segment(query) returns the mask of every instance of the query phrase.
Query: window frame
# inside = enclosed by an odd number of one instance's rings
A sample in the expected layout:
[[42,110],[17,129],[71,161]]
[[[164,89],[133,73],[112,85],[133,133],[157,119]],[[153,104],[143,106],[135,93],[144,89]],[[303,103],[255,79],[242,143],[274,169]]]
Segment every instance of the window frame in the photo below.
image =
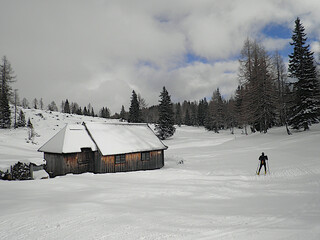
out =
[[151,159],[151,155],[150,151],[146,151],[148,152],[141,152],[141,161],[150,161]]
[[115,155],[115,164],[122,164],[126,163],[126,154],[117,154],[119,155]]

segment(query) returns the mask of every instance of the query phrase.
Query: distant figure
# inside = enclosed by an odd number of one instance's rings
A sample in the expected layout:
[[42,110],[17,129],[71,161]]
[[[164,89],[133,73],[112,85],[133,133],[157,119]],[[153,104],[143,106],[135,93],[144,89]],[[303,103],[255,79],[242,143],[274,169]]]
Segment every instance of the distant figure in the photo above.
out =
[[261,169],[263,165],[265,170],[265,174],[267,173],[266,160],[267,162],[268,158],[265,154],[264,156],[264,152],[262,152],[261,156],[259,158],[260,163],[260,167],[258,173],[257,173],[259,176],[260,172]]

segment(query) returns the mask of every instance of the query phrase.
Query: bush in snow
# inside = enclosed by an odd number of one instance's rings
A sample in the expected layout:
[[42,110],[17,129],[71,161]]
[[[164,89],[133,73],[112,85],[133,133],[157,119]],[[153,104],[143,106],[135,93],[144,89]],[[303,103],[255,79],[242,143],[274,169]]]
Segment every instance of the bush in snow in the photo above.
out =
[[30,168],[29,164],[19,162],[12,166],[11,169],[11,174],[12,180],[30,180],[32,179],[31,176]]
[[0,171],[0,179],[7,180],[32,180],[30,168],[29,164],[19,162],[14,165],[10,167],[10,173],[8,169],[6,172],[4,172]]

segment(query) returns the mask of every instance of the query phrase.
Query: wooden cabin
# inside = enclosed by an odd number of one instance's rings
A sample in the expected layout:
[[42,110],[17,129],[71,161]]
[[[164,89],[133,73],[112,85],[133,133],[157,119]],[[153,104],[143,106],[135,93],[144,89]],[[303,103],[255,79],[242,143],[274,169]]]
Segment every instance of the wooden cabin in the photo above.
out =
[[51,177],[73,173],[77,174],[86,172],[101,173],[107,173],[158,169],[164,166],[164,151],[168,148],[158,138],[147,124],[104,123],[94,123],[68,124],[40,148],[38,151],[44,152],[44,158],[46,161],[46,170]]

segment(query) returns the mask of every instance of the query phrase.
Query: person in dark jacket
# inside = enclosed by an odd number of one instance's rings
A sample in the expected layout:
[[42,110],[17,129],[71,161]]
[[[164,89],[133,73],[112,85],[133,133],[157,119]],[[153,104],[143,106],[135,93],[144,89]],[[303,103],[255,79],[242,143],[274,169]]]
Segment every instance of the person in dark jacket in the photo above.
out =
[[260,167],[258,173],[257,173],[259,176],[260,172],[261,169],[263,165],[265,170],[265,174],[267,173],[266,160],[267,162],[268,158],[266,154],[265,156],[263,151],[261,155],[259,158],[260,163]]

